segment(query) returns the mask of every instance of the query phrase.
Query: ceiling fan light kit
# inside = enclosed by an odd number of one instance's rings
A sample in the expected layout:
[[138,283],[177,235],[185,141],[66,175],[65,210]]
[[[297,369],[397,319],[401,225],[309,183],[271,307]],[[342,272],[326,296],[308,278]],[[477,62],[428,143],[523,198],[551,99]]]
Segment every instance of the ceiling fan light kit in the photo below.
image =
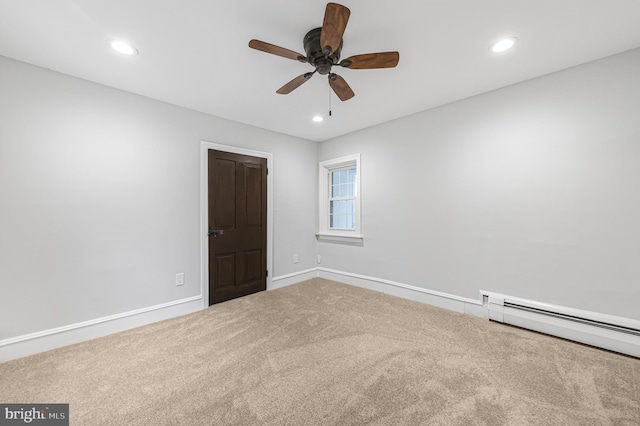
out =
[[306,55],[268,43],[254,39],[249,42],[249,47],[257,50],[309,64],[316,69],[312,72],[308,72],[295,78],[277,90],[277,94],[288,94],[309,80],[315,73],[328,76],[329,85],[340,100],[345,101],[352,98],[355,94],[345,80],[340,76],[332,72],[332,67],[337,66],[353,69],[393,68],[399,63],[399,52],[384,52],[356,55],[340,61],[340,57],[343,46],[343,35],[351,12],[347,7],[334,3],[327,3],[322,27],[312,29],[304,36],[303,44]]

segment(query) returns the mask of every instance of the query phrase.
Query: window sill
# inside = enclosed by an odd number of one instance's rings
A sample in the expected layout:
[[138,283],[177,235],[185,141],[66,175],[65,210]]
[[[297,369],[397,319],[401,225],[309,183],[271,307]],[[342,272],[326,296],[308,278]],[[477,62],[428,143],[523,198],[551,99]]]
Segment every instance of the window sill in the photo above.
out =
[[363,241],[364,239],[362,235],[348,234],[339,234],[317,233],[316,237],[318,241],[323,242],[342,244],[348,245],[359,246],[363,246]]

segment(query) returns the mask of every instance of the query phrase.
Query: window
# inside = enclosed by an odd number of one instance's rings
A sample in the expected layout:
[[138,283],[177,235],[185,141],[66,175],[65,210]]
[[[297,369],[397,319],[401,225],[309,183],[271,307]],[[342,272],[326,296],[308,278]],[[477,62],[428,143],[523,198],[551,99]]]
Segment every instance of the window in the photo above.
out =
[[319,226],[318,239],[342,242],[355,242],[362,240],[360,212],[360,153],[336,159],[324,161],[319,164],[319,192],[320,196],[319,203]]
[[329,171],[329,229],[334,230],[355,230],[355,226],[356,222],[355,218],[356,184],[356,166],[346,166],[348,167]]

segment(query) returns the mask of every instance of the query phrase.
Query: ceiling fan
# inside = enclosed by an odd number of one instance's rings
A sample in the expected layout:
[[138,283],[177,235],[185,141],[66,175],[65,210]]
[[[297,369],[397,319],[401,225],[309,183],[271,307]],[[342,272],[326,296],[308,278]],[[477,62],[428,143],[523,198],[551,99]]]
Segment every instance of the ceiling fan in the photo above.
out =
[[268,53],[310,64],[316,69],[312,72],[308,72],[295,78],[277,90],[277,94],[288,94],[306,82],[316,73],[328,76],[330,86],[342,102],[351,99],[355,94],[344,78],[330,71],[334,65],[352,69],[393,68],[399,63],[399,55],[398,51],[373,53],[356,55],[340,61],[340,56],[343,45],[342,37],[350,15],[350,11],[347,7],[334,3],[327,3],[322,27],[313,29],[306,34],[303,41],[306,56],[291,50],[258,40],[252,39],[248,47]]

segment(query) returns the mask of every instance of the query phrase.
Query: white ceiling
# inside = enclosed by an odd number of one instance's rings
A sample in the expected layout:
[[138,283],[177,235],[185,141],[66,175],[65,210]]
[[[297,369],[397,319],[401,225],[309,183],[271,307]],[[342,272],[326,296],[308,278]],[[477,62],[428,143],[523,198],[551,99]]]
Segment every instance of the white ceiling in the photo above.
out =
[[[357,96],[343,103],[332,94],[332,117],[328,118],[329,90],[326,77],[318,75],[289,95],[279,95],[274,92],[289,80],[313,68],[306,64],[250,49],[246,44],[254,38],[303,53],[302,39],[309,30],[322,25],[326,0],[273,0],[0,0],[0,55],[228,119],[316,141],[322,141],[363,128],[640,46],[640,0],[342,0],[352,11],[344,37],[343,58],[356,54],[395,50],[401,53],[397,68],[377,70],[334,69],[349,82]],[[487,46],[504,35],[519,37],[519,44],[507,54],[491,54]],[[139,51],[139,56],[125,57],[110,49],[108,40],[114,38],[128,39]],[[318,113],[327,118],[320,124],[310,119]]]

